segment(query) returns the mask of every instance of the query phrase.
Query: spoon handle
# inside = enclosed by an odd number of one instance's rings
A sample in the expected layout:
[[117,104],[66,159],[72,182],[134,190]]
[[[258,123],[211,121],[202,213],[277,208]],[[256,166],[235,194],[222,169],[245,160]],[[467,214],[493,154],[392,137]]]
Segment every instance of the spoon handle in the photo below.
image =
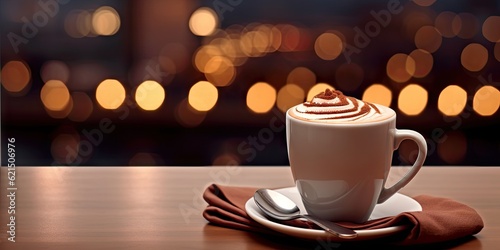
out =
[[340,238],[347,239],[352,239],[357,237],[357,233],[353,230],[346,228],[335,223],[330,221],[315,218],[308,215],[302,215],[302,217],[314,223],[328,232],[335,235]]

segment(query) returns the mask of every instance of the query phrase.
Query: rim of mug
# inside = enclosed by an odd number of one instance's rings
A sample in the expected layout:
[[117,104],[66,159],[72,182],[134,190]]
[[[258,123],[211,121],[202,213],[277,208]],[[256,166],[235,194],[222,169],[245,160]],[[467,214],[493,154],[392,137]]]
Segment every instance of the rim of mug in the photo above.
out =
[[289,108],[286,112],[286,117],[297,122],[309,125],[316,126],[328,126],[349,127],[359,127],[374,126],[378,124],[387,123],[392,121],[396,119],[396,113],[392,108],[383,106],[391,111],[393,113],[388,117],[384,119],[373,121],[363,122],[359,123],[339,122],[329,122],[315,121],[317,120],[312,121],[308,121],[297,118],[289,114],[290,110],[294,108],[296,106]]

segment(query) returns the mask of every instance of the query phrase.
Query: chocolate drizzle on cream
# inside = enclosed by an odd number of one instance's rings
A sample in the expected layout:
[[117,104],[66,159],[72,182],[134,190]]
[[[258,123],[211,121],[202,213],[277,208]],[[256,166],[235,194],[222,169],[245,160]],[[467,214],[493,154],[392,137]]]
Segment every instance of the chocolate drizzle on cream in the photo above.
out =
[[345,96],[341,91],[327,89],[314,97],[311,101],[295,106],[295,114],[300,117],[309,120],[350,121],[358,121],[369,119],[375,119],[379,116],[381,116],[381,110],[374,104],[362,101],[352,97]]

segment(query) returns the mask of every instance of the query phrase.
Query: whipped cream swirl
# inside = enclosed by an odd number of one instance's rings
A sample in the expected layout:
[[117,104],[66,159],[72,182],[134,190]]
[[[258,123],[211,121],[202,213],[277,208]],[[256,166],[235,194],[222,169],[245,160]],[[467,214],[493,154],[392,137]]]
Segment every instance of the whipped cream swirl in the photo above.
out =
[[295,115],[307,120],[324,120],[328,122],[350,122],[355,121],[357,122],[367,120],[377,120],[382,114],[379,106],[351,97],[346,96],[340,91],[327,89],[324,91],[317,95],[309,102],[305,102],[294,107]]

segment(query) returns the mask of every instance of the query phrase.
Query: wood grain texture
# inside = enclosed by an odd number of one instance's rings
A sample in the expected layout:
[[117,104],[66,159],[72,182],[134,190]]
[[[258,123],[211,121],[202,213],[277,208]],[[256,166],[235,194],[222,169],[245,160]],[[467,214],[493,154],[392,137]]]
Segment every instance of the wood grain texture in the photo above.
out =
[[[0,178],[0,249],[278,249],[332,249],[350,247],[354,245],[307,241],[295,239],[272,237],[209,225],[201,214],[206,205],[201,196],[205,188],[213,182],[230,185],[278,188],[294,185],[289,167],[17,167],[16,172],[16,243],[7,242],[8,204],[6,175],[7,169],[2,166]],[[495,249],[500,243],[500,167],[427,167],[422,168],[417,177],[401,192],[411,196],[425,194],[448,197],[469,205],[477,210],[485,222],[485,228],[476,236],[456,242],[451,242],[439,247],[457,249]],[[391,170],[389,183],[393,183],[404,174],[406,168],[398,167]]]

